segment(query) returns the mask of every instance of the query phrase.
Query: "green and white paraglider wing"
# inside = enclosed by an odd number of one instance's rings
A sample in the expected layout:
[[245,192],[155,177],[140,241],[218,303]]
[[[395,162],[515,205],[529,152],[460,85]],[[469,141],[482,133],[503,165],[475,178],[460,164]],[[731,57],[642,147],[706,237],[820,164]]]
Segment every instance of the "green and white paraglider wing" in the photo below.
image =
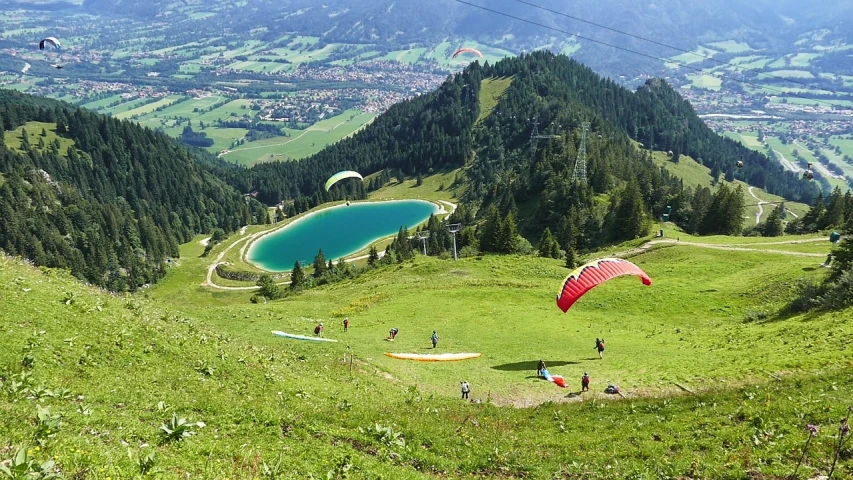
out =
[[358,172],[352,171],[342,171],[333,175],[326,181],[325,186],[325,190],[328,191],[336,183],[341,180],[348,178],[357,178],[363,181],[363,177]]

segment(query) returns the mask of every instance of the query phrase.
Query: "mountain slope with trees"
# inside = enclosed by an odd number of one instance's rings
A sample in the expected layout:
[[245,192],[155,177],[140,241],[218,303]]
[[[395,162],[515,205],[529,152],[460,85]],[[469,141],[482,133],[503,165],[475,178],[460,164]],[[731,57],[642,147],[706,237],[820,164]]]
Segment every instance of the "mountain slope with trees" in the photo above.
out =
[[7,90],[0,91],[0,248],[10,254],[28,258],[37,265],[66,268],[79,278],[116,291],[133,290],[164,275],[167,261],[178,256],[178,245],[191,240],[198,233],[221,229],[231,232],[244,224],[266,220],[266,211],[257,201],[248,202],[235,190],[217,179],[198,163],[200,153],[192,153],[171,138],[129,122],[116,120],[52,100],[34,97]]
[[[635,146],[637,141],[660,150],[673,150],[672,162],[682,154],[693,156],[710,168],[719,181],[744,180],[778,195],[809,204],[819,191],[815,185],[785,171],[769,159],[709,130],[677,92],[661,80],[653,80],[632,92],[566,56],[537,52],[487,65],[471,64],[464,72],[450,76],[437,91],[395,105],[364,130],[300,162],[271,162],[245,170],[225,168],[219,173],[242,191],[257,190],[259,200],[272,204],[293,199],[290,213],[299,213],[327,200],[363,197],[363,186],[350,185],[348,193],[336,188],[327,194],[321,187],[324,180],[339,170],[357,170],[364,175],[380,173],[365,186],[371,191],[395,177],[426,175],[435,171],[465,167],[466,201],[472,216],[483,217],[492,204],[503,219],[511,213],[521,232],[534,242],[546,226],[551,228],[563,250],[588,249],[607,243],[645,235],[654,219],[670,206],[673,221],[703,233],[738,233],[742,224],[736,220],[720,224],[704,218],[710,208],[714,217],[742,218],[742,193],[736,188],[719,189],[712,199],[710,189],[687,185],[654,165],[648,150]],[[484,79],[512,78],[493,111],[480,120],[480,93]],[[592,125],[587,140],[588,182],[572,182],[572,173],[580,144],[580,125],[587,120]],[[530,142],[532,118],[539,118],[541,132],[558,136],[554,140],[541,140],[533,153]],[[746,166],[736,170],[735,163],[742,158]]]

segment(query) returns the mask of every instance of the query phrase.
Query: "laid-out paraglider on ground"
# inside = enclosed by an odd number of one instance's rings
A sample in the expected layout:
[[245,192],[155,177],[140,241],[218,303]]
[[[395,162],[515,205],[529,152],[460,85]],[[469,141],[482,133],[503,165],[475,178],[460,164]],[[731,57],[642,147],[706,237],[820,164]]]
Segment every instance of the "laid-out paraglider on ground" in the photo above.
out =
[[288,333],[281,331],[274,330],[270,333],[277,336],[291,339],[312,341],[331,342],[337,342],[337,340],[333,339],[324,338],[316,336],[307,336],[295,334]]
[[400,353],[390,353],[386,352],[385,355],[391,358],[403,360],[410,360],[426,362],[452,361],[456,361],[477,358],[481,356],[481,353],[454,353],[432,354]]

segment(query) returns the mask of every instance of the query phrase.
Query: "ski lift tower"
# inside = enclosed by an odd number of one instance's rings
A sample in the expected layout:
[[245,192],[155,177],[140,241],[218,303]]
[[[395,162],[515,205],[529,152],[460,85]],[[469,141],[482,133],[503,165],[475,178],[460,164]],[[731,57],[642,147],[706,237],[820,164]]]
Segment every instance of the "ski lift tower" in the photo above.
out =
[[456,234],[461,230],[462,226],[459,222],[456,224],[450,224],[447,226],[449,231],[453,236],[453,251],[454,261],[458,260],[456,244]]
[[537,145],[539,139],[556,139],[561,137],[558,135],[544,135],[540,134],[538,127],[539,122],[538,119],[538,114],[532,118],[533,129],[530,137],[531,149],[531,164],[535,160],[535,156]]
[[579,180],[585,182],[587,181],[586,162],[587,164],[586,143],[587,133],[590,127],[590,122],[582,122],[582,133],[581,142],[578,150],[578,154],[572,177],[572,182]]
[[424,256],[427,256],[426,242],[427,240],[430,236],[430,231],[427,230],[425,231],[416,232],[416,235],[417,239],[422,241],[423,248],[423,252]]

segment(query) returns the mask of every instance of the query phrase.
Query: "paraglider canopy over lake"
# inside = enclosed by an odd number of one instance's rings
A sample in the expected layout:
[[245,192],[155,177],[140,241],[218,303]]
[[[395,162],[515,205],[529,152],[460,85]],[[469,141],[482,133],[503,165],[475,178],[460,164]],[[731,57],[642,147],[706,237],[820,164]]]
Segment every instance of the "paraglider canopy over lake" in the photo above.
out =
[[312,262],[319,249],[323,250],[325,258],[335,261],[365,248],[377,240],[396,234],[401,227],[412,229],[440,210],[435,203],[419,200],[401,200],[399,201],[365,202],[326,208],[309,214],[268,235],[263,236],[251,245],[245,257],[248,261],[268,271],[290,271],[297,260],[304,265]]

